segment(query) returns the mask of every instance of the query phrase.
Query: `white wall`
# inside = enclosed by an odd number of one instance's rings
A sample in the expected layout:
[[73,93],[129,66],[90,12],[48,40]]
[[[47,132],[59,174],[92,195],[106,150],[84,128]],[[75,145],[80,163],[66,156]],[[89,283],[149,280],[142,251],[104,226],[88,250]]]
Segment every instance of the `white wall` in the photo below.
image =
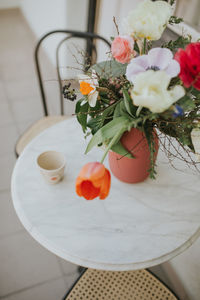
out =
[[[100,0],[99,19],[97,29],[97,33],[103,36],[109,40],[111,39],[109,38],[117,35],[117,33],[116,28],[113,21],[113,17],[115,17],[117,25],[118,25],[120,34],[124,33],[123,32],[123,28],[122,23],[123,18],[127,16],[128,12],[134,8],[141,0],[108,0],[110,1],[104,0]],[[107,59],[106,51],[106,47],[102,45],[100,45],[98,49],[98,61],[101,61]]]
[[[54,30],[52,29],[58,28],[62,29],[66,27],[66,1],[64,0],[51,1],[47,0],[38,1],[28,0],[23,0],[21,3],[21,7],[23,14],[36,37],[37,40],[43,35],[49,31]],[[49,38],[48,43],[45,43],[45,47],[48,54],[51,60],[55,63],[55,53],[54,48],[55,42],[55,38]]]
[[19,7],[21,3],[22,0],[0,0],[0,9],[4,9],[11,8]]
[[[32,30],[38,39],[46,33],[52,30],[59,29],[69,29],[85,31],[87,27],[87,18],[88,0],[48,0],[42,0],[38,1],[30,0],[22,0],[21,4],[21,8],[24,15]],[[49,39],[44,44],[45,49],[50,59],[55,66],[55,49],[58,43],[66,35],[62,34],[58,34],[48,38]],[[61,61],[63,66],[70,65],[71,61],[67,60],[67,51],[65,47],[61,53]]]

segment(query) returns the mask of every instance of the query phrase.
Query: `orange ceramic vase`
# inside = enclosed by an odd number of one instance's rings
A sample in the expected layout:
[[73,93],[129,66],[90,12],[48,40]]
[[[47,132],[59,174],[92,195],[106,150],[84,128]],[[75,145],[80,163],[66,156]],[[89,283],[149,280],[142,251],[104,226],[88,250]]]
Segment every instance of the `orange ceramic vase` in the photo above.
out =
[[[144,133],[137,129],[132,128],[130,132],[125,132],[121,138],[121,142],[125,149],[126,149],[133,154],[134,158],[128,158],[120,155],[112,151],[110,151],[108,156],[110,168],[111,171],[115,177],[124,182],[131,183],[136,183],[144,181],[149,175],[148,171],[150,167],[150,152],[149,148],[148,143],[144,134]],[[155,147],[156,150],[154,158],[156,160],[158,149],[158,139],[156,131],[154,135]]]

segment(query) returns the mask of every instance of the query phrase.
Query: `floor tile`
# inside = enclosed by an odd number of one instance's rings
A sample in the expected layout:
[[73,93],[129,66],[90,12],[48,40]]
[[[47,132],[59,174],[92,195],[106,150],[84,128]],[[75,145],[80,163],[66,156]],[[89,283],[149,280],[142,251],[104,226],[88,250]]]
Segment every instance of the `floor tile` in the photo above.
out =
[[[185,251],[171,260],[170,265],[171,269],[175,275],[175,278],[179,279],[178,280],[179,286],[180,288],[180,284],[184,289],[185,290],[181,289],[176,290],[177,293],[180,297],[180,299],[183,299],[184,293],[185,292],[188,296],[187,300],[199,300],[200,298],[200,261],[199,257],[200,251],[199,252],[200,246],[200,239],[198,239],[194,244]],[[175,281],[175,287],[173,288],[177,289],[178,283],[174,280],[172,283]]]
[[20,231],[24,231],[24,228],[20,222],[15,212],[12,201],[10,191],[6,191],[4,192],[0,192],[0,210],[1,214],[0,219],[0,239],[8,235],[13,234]]
[[10,109],[9,102],[6,96],[6,93],[4,83],[1,79],[0,81],[0,126],[5,125],[11,123],[13,123],[13,116]]
[[1,299],[8,300],[60,300],[63,298],[67,291],[67,285],[62,277],[59,279],[55,280],[39,285],[18,293],[15,293],[12,295]]
[[173,289],[173,286],[172,288],[171,283],[167,275],[163,269],[162,267],[162,263],[161,265],[159,265],[149,268],[149,270],[165,284],[172,289]]
[[13,124],[8,124],[0,127],[1,146],[0,147],[0,155],[12,154],[14,151],[15,145],[18,138],[18,132],[15,125]]
[[1,48],[5,47],[10,48],[12,48],[8,46],[12,46],[19,47],[26,43],[26,44],[31,41],[32,41],[34,36],[27,24],[21,13],[20,9],[15,8],[17,9],[14,9],[0,10],[0,26],[3,30],[0,31],[0,40],[2,41],[0,46]]
[[6,97],[4,83],[1,79],[0,82],[0,103],[5,102],[6,101]]
[[6,100],[3,101],[0,96],[0,126],[2,126],[13,123],[14,120],[8,103]]
[[41,246],[27,233],[18,233],[18,234],[10,236],[6,238],[0,239],[0,264],[1,268],[0,277],[0,296],[4,296],[17,291],[30,287],[39,283],[45,282],[51,279],[56,279],[62,276],[58,262],[56,257]]
[[[2,48],[2,46],[0,46],[0,53],[1,51],[0,60],[0,65],[3,66],[9,66],[7,65],[13,66],[11,65],[15,66],[19,64],[21,64],[21,68],[24,62],[28,60],[32,62],[34,57],[33,54],[34,54],[34,50],[32,46],[28,43],[26,43],[22,50],[21,43],[17,48],[16,45],[13,49],[13,47],[9,48],[9,47]],[[26,70],[27,69],[30,69],[31,65],[27,68],[27,64],[26,66]],[[16,72],[17,70],[19,75],[19,70],[17,67]]]
[[[15,61],[15,63],[11,64],[8,69],[8,64],[6,64],[0,63],[0,67],[1,79],[5,81],[17,80],[21,79],[22,81],[29,77],[30,81],[35,75],[34,65],[33,58],[30,58],[30,57],[32,53],[30,53],[28,57],[29,58],[24,59],[23,62],[19,62]],[[27,64],[29,64],[29,68],[27,68]],[[10,58],[6,57],[6,61],[7,60]]]
[[37,116],[37,118],[33,118],[18,122],[16,124],[19,135],[22,135],[29,127],[33,125],[38,118]]
[[16,160],[16,159],[14,152],[14,148],[13,150],[13,154],[9,154],[3,155],[0,156],[0,190],[5,190],[10,189],[11,179],[11,177]]
[[70,275],[68,275],[64,277],[66,285],[67,285],[67,289],[70,289],[79,277],[80,275],[78,272]]
[[[27,100],[30,98],[36,98],[40,96],[39,89],[36,76],[35,78],[33,75],[31,78],[26,78],[14,80],[6,81],[4,82],[5,90],[5,91],[7,98],[10,102],[17,103],[18,101]],[[25,115],[25,110],[24,113]]]
[[13,102],[11,106],[11,109],[16,123],[23,122],[31,119],[36,121],[36,120],[40,119],[43,115],[43,110],[41,102],[39,97],[37,96],[31,96],[26,99],[19,101]]
[[59,262],[64,275],[74,274],[77,273],[78,267],[78,266],[67,261],[63,259],[59,258]]

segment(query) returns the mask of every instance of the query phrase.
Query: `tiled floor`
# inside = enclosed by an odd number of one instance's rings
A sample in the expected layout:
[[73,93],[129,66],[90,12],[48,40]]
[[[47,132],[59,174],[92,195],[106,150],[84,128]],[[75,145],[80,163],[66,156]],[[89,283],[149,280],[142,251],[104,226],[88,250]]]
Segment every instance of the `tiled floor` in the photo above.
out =
[[76,266],[60,259],[46,250],[30,237],[21,224],[16,215],[12,204],[10,192],[10,181],[12,172],[15,162],[14,148],[16,140],[23,130],[36,120],[42,115],[42,109],[36,75],[35,74],[33,58],[33,51],[35,44],[35,39],[24,20],[19,10],[0,10],[0,135],[1,139],[0,148],[0,299],[11,300],[25,300],[29,299],[48,300],[62,299],[65,293],[77,277],[78,275]]
[[[78,275],[76,266],[61,259],[52,254],[38,244],[25,230],[19,221],[15,213],[12,203],[10,192],[10,181],[13,168],[15,163],[14,146],[18,137],[29,125],[42,116],[42,109],[36,75],[34,70],[33,51],[35,44],[35,38],[24,20],[19,10],[0,10],[0,135],[1,139],[0,148],[0,299],[9,300],[50,300],[61,299],[69,287],[74,281]],[[167,279],[163,273],[161,268],[158,266],[152,269],[156,274],[167,282]],[[51,105],[52,110],[56,111],[55,98],[52,94],[55,90],[55,82],[53,82],[50,90],[51,98],[55,100]]]

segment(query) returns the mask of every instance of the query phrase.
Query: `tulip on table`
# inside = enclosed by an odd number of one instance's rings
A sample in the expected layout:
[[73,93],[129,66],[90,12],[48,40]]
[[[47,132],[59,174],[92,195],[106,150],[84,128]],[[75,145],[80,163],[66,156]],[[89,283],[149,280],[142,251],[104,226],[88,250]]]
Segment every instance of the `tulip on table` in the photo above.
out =
[[92,200],[97,197],[98,197],[102,200],[106,198],[108,196],[110,188],[111,182],[111,178],[109,170],[104,167],[104,165],[98,162],[91,162],[87,164],[81,169],[81,170],[77,178],[76,183],[76,192],[79,196],[83,196],[86,200]]

